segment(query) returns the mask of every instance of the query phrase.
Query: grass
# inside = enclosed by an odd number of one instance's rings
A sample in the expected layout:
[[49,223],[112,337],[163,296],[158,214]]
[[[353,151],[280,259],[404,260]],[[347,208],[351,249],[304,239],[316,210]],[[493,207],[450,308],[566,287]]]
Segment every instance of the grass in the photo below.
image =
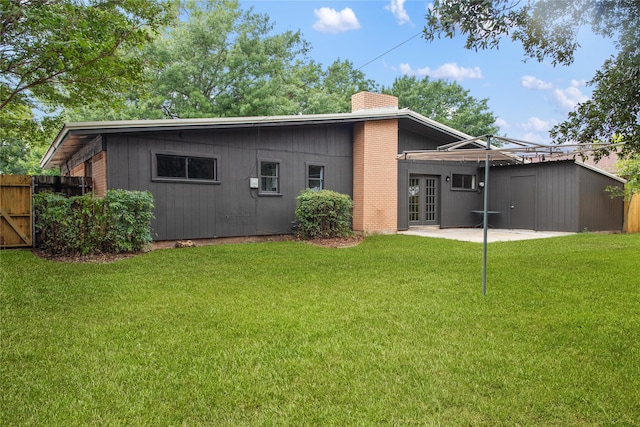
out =
[[353,249],[327,249],[296,242],[216,246],[157,251],[111,264],[63,264],[35,258],[29,251],[0,251],[0,425],[492,425],[622,425],[640,425],[640,235],[579,235],[559,238],[489,244],[488,296],[481,296],[481,248],[479,244],[406,236],[372,236]]

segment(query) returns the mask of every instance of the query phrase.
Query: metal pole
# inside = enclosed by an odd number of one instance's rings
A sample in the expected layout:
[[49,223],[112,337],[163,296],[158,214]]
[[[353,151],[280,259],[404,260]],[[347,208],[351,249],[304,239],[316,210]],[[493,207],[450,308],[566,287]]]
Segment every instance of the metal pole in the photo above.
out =
[[487,136],[485,163],[484,192],[484,201],[483,224],[483,231],[484,235],[483,242],[483,261],[482,284],[482,295],[486,296],[486,280],[487,258],[487,247],[488,225],[488,191],[489,171],[489,167],[491,144],[491,135]]

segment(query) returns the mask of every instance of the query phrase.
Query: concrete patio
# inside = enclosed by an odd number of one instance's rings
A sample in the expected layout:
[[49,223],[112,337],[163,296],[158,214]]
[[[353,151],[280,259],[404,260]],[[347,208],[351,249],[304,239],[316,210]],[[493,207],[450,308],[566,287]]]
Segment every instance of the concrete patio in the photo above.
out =
[[[483,228],[446,228],[442,229],[433,227],[411,227],[409,230],[397,232],[400,234],[412,235],[426,237],[440,238],[481,243],[483,242]],[[511,229],[494,229],[492,228],[488,230],[487,239],[488,242],[510,241],[546,238],[563,236],[575,234],[570,232],[537,231],[533,230]]]

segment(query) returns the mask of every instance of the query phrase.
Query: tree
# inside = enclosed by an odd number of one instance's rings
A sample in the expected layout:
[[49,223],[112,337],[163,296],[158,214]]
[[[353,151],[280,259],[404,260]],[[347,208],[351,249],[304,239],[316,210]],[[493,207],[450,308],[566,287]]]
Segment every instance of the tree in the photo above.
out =
[[496,117],[489,109],[486,99],[479,100],[471,96],[468,91],[455,82],[451,83],[441,80],[435,80],[431,81],[426,77],[420,80],[413,76],[403,76],[395,80],[390,88],[383,88],[383,93],[391,94],[398,97],[398,103],[401,108],[408,108],[436,121],[473,136],[478,136],[497,133],[499,129],[495,124]]
[[579,105],[576,110],[570,113],[566,121],[555,126],[550,133],[556,143],[576,142],[585,144],[602,143],[612,143],[617,135],[623,135],[625,143],[622,149],[623,154],[640,153],[640,51],[637,47],[640,43],[640,2],[621,0],[591,0],[569,1],[545,0],[522,2],[518,0],[499,0],[489,1],[467,0],[434,0],[426,16],[425,37],[429,42],[442,35],[451,38],[460,33],[467,36],[466,47],[470,49],[496,48],[505,36],[523,44],[525,56],[541,61],[549,57],[553,65],[568,65],[572,63],[575,51],[580,47],[576,36],[582,27],[589,26],[594,33],[614,39],[618,53],[607,60],[589,83],[594,89],[591,99]]
[[0,157],[3,163],[2,171],[17,171],[37,172],[34,147],[42,146],[42,138],[50,133],[50,121],[37,120],[37,116],[56,111],[60,107],[68,108],[101,101],[108,103],[118,98],[113,95],[139,84],[144,67],[142,56],[134,54],[174,17],[171,1],[141,0],[94,0],[90,2],[71,0],[0,0],[0,121]]
[[340,113],[351,111],[351,95],[363,91],[378,91],[378,86],[374,81],[366,78],[363,72],[354,68],[353,63],[347,60],[342,61],[338,58],[324,71],[321,65],[313,64],[304,81],[306,82],[299,95],[300,112],[307,114]]
[[91,2],[82,2],[70,0],[2,0],[0,40],[0,111],[13,103],[29,103],[52,109],[83,104],[99,99],[108,100],[115,91],[131,88],[142,76],[143,64],[140,56],[129,54],[152,40],[154,32],[161,30],[171,17],[171,3],[147,0],[95,0]]
[[36,120],[30,106],[17,104],[11,108],[6,108],[0,111],[0,174],[45,174],[39,167],[39,162],[50,142],[62,125],[61,116],[57,115]]
[[215,117],[328,113],[350,111],[350,96],[361,90],[374,90],[378,87],[350,62],[337,60],[325,70],[322,65],[307,59],[309,46],[298,31],[273,34],[273,26],[267,15],[255,14],[251,8],[243,12],[236,0],[219,0],[202,3],[189,1],[184,4],[183,15],[187,18],[168,29],[165,36],[148,47],[144,54],[154,60],[147,70],[147,84],[141,92],[125,94],[124,109],[89,106],[75,109],[69,113],[72,120]]
[[304,59],[309,47],[298,32],[289,31],[271,36],[273,26],[267,15],[256,14],[250,9],[243,12],[237,0],[218,0],[205,2],[187,1],[183,6],[183,15],[187,18],[177,22],[167,33],[148,48],[145,54],[154,59],[155,64],[146,71],[150,83],[134,102],[143,118],[176,117],[215,117],[272,114],[292,114],[298,112],[292,100],[295,96],[295,80],[291,71]]

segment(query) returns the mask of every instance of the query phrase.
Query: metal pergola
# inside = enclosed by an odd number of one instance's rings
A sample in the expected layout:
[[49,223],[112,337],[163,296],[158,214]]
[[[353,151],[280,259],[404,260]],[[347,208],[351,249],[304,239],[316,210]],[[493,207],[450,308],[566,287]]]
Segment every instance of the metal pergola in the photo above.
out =
[[[465,161],[484,162],[485,168],[484,175],[483,239],[482,295],[486,295],[487,246],[488,226],[488,210],[489,170],[492,163],[513,164],[524,164],[563,159],[574,159],[578,156],[585,158],[594,151],[604,149],[609,150],[625,143],[611,144],[595,144],[547,145],[510,138],[491,135],[485,135],[439,146],[434,150],[423,150],[405,151],[399,155],[397,159],[455,161]],[[502,145],[493,145],[495,140]]]

